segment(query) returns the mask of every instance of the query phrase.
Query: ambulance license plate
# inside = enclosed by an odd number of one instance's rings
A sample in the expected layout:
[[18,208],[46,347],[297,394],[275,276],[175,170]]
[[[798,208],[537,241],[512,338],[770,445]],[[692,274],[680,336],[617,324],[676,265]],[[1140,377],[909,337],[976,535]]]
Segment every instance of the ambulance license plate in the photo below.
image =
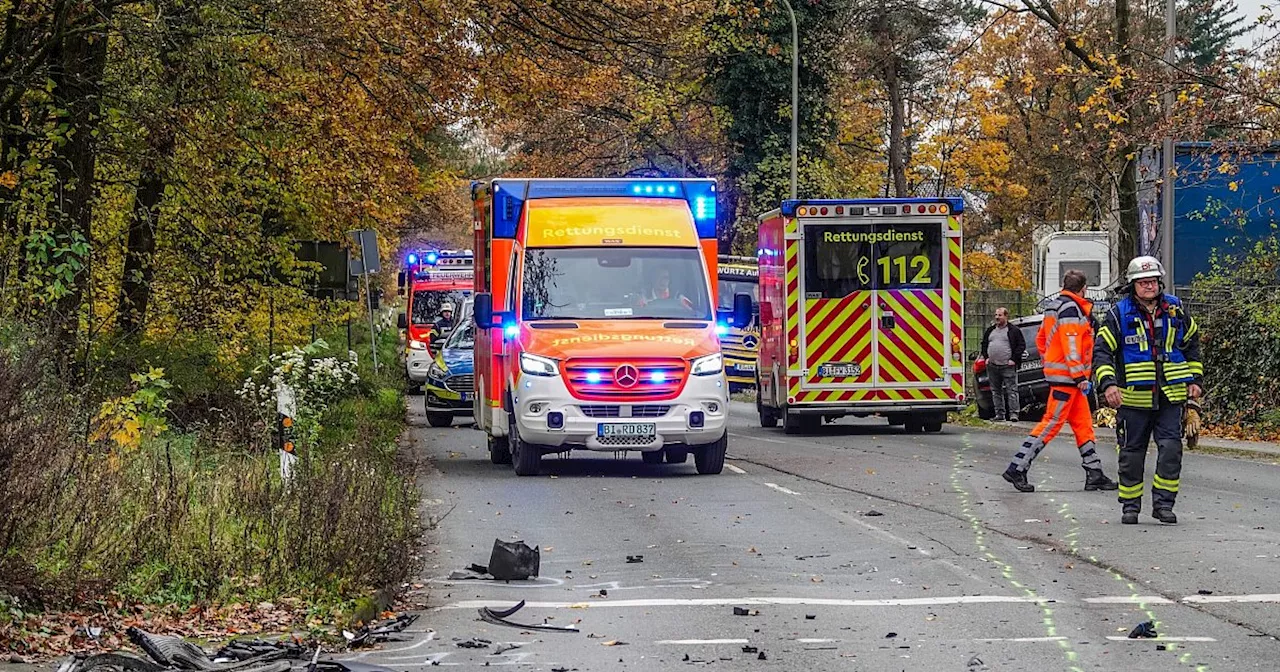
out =
[[597,434],[599,438],[618,437],[653,437],[656,433],[656,423],[599,423]]
[[851,377],[855,378],[860,376],[862,371],[859,363],[851,363],[838,362],[820,365],[818,372],[820,377],[825,378],[846,378]]

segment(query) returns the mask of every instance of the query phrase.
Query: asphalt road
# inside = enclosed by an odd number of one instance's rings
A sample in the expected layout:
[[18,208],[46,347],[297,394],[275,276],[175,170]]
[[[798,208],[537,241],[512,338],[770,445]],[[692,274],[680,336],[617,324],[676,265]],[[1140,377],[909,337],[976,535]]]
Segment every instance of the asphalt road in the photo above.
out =
[[[846,419],[803,438],[757,427],[751,406],[734,403],[728,467],[720,476],[697,476],[692,464],[644,466],[637,455],[616,461],[611,455],[545,459],[542,477],[517,478],[508,467],[489,465],[481,433],[469,427],[429,429],[417,408],[411,409],[414,447],[434,465],[423,479],[425,515],[439,522],[429,538],[420,598],[430,607],[408,639],[359,656],[404,671],[436,665],[462,668],[511,665],[534,670],[654,670],[709,666],[725,669],[826,670],[1274,670],[1280,668],[1280,522],[1271,520],[1280,491],[1280,465],[1188,454],[1184,464],[1178,526],[1162,526],[1144,513],[1141,526],[1121,526],[1115,492],[1082,492],[1083,474],[1069,437],[1047,448],[1030,472],[1038,492],[1019,494],[999,477],[1019,438],[949,425],[940,435],[906,435],[875,420]],[[494,539],[524,540],[541,548],[541,578],[522,582],[450,581],[449,574],[474,562],[486,564]],[[578,626],[578,633],[547,633],[492,625],[478,620],[479,606],[510,607],[521,599],[528,604],[512,621]],[[1128,639],[1131,628],[1154,620],[1159,639]],[[473,637],[493,642],[483,649],[457,646]],[[1114,477],[1114,453],[1105,450],[1104,463]],[[520,646],[497,654],[500,644]],[[755,611],[735,616],[734,606]]]

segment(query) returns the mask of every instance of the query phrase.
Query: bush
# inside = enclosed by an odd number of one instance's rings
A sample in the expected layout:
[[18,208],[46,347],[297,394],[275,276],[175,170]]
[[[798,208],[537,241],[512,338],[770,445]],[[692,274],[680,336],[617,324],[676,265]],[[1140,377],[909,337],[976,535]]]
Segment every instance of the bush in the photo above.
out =
[[1189,297],[1184,297],[1202,328],[1202,358],[1204,363],[1207,395],[1207,420],[1211,427],[1231,433],[1270,437],[1280,434],[1280,372],[1280,287],[1276,286],[1280,264],[1280,244],[1274,238],[1257,243],[1247,254],[1215,257],[1211,274],[1197,279]]
[[[335,602],[401,583],[409,573],[418,532],[415,465],[396,448],[405,421],[400,390],[374,385],[353,387],[329,394],[316,416],[312,441],[300,443],[292,480],[283,482],[267,423],[252,403],[227,395],[201,419],[170,429],[145,418],[150,411],[170,408],[159,369],[136,376],[128,393],[104,406],[104,414],[82,399],[47,370],[48,354],[35,345],[40,340],[9,335],[0,339],[0,407],[6,415],[0,425],[0,588],[30,603],[63,604],[113,593],[131,601],[160,604],[268,600],[290,595]],[[143,418],[136,433],[122,432],[132,419]]]

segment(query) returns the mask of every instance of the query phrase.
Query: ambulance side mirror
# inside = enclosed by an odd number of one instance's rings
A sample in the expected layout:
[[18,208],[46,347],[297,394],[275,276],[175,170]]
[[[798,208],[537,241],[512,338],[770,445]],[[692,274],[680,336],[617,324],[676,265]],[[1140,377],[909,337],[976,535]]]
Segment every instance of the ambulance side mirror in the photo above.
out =
[[397,325],[399,330],[404,330],[408,328],[407,317],[405,313],[402,312],[398,314]]
[[492,299],[492,295],[488,293],[474,293],[473,313],[476,326],[481,329],[488,329],[492,328],[493,310]]
[[404,294],[406,283],[406,273],[402,271],[398,273],[397,280],[398,293],[403,296]]
[[746,293],[739,293],[734,296],[733,313],[733,326],[737,328],[745,328],[749,326],[751,322],[753,311],[753,301],[751,295]]

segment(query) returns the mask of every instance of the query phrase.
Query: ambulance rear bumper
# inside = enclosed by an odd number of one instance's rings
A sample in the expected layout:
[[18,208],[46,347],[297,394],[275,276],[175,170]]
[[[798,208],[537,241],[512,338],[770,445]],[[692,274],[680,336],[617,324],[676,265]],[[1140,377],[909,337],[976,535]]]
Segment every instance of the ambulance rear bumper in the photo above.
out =
[[859,415],[944,412],[958,412],[964,410],[966,403],[959,401],[948,400],[944,401],[919,401],[907,403],[895,402],[868,402],[829,404],[792,404],[787,407],[787,412],[796,415]]

